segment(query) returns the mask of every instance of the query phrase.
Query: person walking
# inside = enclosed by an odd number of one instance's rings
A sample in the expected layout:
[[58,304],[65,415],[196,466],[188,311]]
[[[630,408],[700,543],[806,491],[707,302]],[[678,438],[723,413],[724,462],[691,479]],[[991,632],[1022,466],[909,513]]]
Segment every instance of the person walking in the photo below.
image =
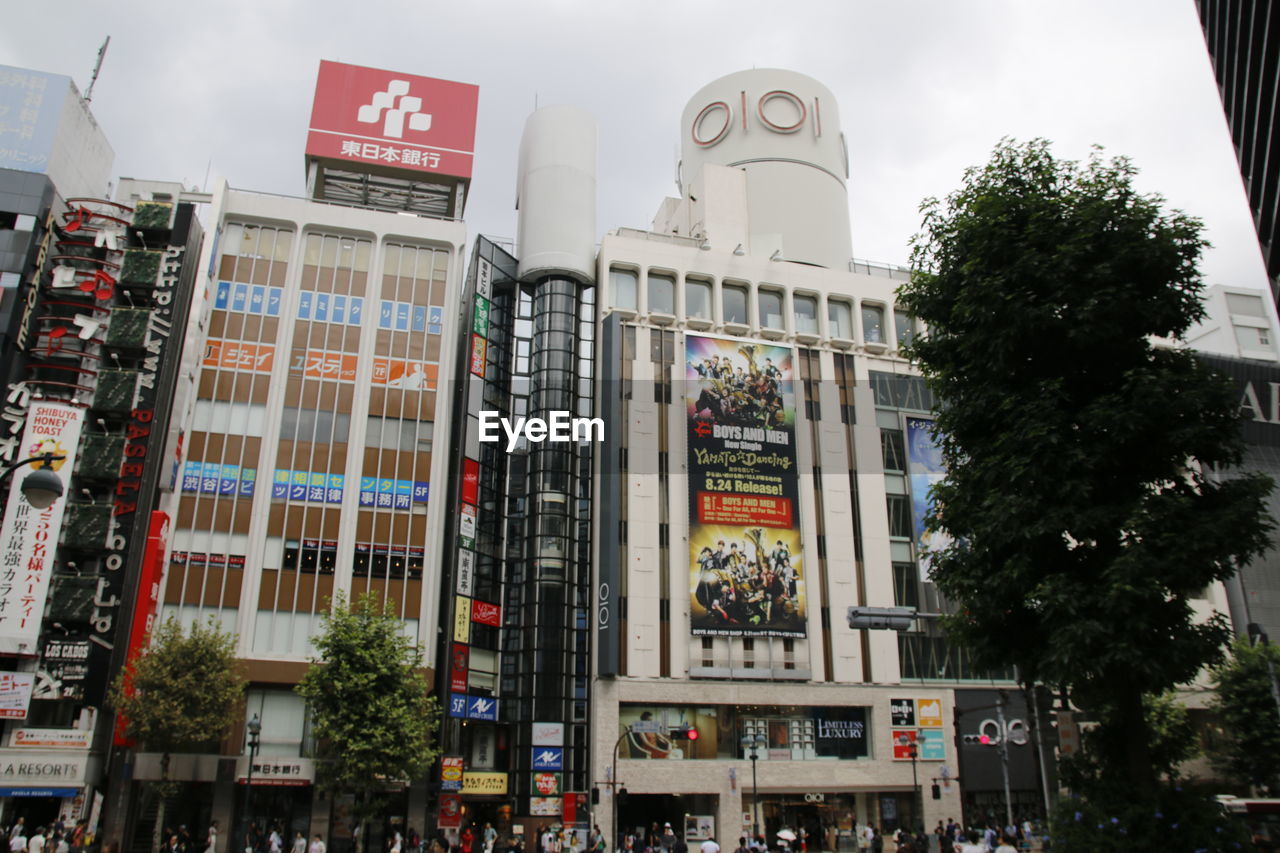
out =
[[720,846],[713,838],[705,839],[700,846],[700,853],[720,853]]
[[27,845],[27,849],[28,853],[43,853],[45,845],[44,828],[39,826],[32,835]]
[[317,832],[309,845],[307,853],[326,853],[326,846],[321,835]]

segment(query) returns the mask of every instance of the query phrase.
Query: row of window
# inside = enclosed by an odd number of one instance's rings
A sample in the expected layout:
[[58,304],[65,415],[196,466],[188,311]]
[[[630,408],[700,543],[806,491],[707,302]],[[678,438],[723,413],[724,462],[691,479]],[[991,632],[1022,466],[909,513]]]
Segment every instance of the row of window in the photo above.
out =
[[[860,335],[854,326],[854,301],[837,297],[823,297],[815,293],[789,292],[780,286],[756,285],[754,307],[751,297],[753,286],[748,282],[727,280],[717,283],[713,278],[689,274],[684,277],[682,301],[676,274],[651,270],[645,273],[642,289],[639,271],[622,267],[610,267],[611,308],[676,317],[708,323],[738,324],[761,329],[860,341],[870,344],[888,344],[891,333],[898,346],[909,344],[915,332],[914,320],[904,311],[892,308],[892,331],[887,325],[891,307],[882,301],[862,300],[858,302]],[[826,318],[824,327],[820,307],[826,301]]]

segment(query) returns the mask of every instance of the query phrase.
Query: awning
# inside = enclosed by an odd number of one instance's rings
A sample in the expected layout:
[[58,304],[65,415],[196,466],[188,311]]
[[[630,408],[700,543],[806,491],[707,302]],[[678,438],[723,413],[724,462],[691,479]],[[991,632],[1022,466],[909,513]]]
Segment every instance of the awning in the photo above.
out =
[[77,796],[81,792],[81,788],[68,787],[48,788],[28,788],[4,787],[0,790],[0,797],[56,797],[61,798]]

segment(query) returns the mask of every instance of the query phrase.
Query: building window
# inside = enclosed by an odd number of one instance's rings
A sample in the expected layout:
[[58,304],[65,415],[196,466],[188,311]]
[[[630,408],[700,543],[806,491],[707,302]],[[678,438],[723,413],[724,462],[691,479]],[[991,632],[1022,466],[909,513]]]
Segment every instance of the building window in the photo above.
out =
[[886,471],[898,472],[905,471],[905,447],[903,431],[895,429],[881,429],[881,437],[883,466]]
[[889,534],[891,538],[908,539],[912,538],[912,522],[910,500],[906,495],[897,495],[891,494],[886,496],[888,514],[889,518]]
[[828,299],[828,312],[829,332],[831,337],[853,340],[852,309],[849,303],[841,300]]
[[758,308],[761,328],[784,329],[783,316],[783,297],[780,291],[762,288],[758,293]]
[[861,315],[863,330],[863,339],[865,343],[885,343],[884,328],[884,308],[873,304],[863,303],[861,310]]
[[691,278],[687,278],[685,287],[686,315],[690,317],[711,320],[712,292],[712,283],[707,280]]
[[892,564],[894,583],[894,601],[896,606],[918,608],[920,605],[919,586],[915,564],[907,562],[896,562]]
[[748,324],[748,309],[747,290],[746,286],[724,285],[722,289],[722,302],[723,322],[729,323]]
[[648,311],[669,314],[675,314],[675,279],[671,275],[650,272],[648,276]]
[[636,310],[637,304],[637,285],[638,277],[636,271],[616,268],[610,268],[610,284],[613,300],[613,307],[621,309]]
[[817,300],[812,295],[793,295],[793,306],[795,331],[799,332],[816,334],[818,330],[817,313]]
[[897,345],[901,348],[908,346],[912,343],[915,334],[913,320],[907,312],[895,309],[894,314]]

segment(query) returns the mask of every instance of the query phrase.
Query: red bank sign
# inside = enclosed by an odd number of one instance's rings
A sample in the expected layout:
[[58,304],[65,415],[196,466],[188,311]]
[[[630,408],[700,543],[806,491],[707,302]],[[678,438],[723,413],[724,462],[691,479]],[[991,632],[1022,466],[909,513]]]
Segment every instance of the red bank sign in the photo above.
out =
[[321,61],[306,148],[306,155],[467,178],[471,178],[478,97],[478,86],[339,63]]

